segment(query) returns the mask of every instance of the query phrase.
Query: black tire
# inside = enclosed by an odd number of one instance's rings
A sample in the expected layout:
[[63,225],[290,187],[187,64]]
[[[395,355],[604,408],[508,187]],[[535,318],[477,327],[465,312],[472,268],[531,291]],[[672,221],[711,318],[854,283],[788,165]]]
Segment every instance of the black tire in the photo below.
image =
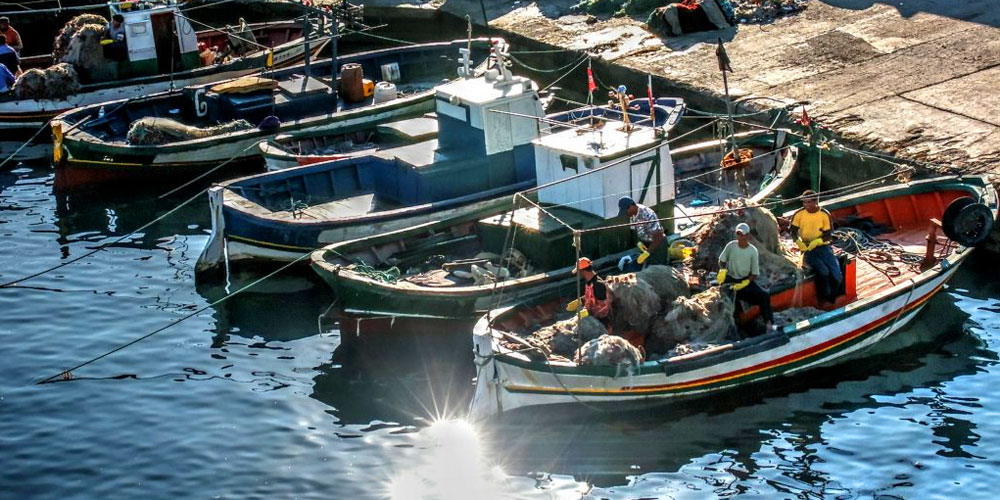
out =
[[950,203],[942,217],[942,229],[945,235],[952,240],[966,247],[973,247],[987,239],[994,225],[993,212],[986,205],[976,202],[972,197],[961,197]]

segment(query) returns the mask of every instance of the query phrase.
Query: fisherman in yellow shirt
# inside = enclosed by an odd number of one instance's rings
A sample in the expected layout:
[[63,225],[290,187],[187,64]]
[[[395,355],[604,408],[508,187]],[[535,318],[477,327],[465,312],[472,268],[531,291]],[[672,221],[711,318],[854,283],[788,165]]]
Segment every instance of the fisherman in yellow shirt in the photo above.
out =
[[820,207],[817,193],[811,190],[806,190],[801,197],[803,208],[794,213],[791,223],[792,236],[803,253],[803,260],[814,272],[817,297],[822,307],[833,304],[838,296],[843,277],[839,263],[830,246],[832,235],[832,218],[829,212]]

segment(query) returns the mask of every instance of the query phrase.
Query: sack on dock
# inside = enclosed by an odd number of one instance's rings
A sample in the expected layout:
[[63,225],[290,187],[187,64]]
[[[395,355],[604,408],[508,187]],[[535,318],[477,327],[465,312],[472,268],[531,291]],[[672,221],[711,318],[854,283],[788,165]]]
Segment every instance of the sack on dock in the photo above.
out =
[[673,302],[677,297],[690,295],[690,290],[686,279],[681,271],[671,266],[661,265],[651,265],[636,274],[637,278],[649,284],[660,299],[661,303],[668,304]]
[[607,278],[607,284],[612,296],[612,307],[611,318],[612,330],[617,334],[624,334],[630,331],[643,333],[648,331],[653,320],[661,310],[662,302],[655,290],[647,281],[638,279],[635,273],[613,276]]
[[718,344],[730,340],[738,340],[734,316],[735,305],[732,299],[718,287],[714,287],[690,297],[679,297],[670,305],[665,314],[657,317],[653,323],[650,334],[646,339],[645,347],[648,353],[666,354],[680,344]]
[[580,366],[637,366],[643,362],[643,354],[623,338],[615,335],[604,335],[596,339],[592,340],[581,346],[574,357],[574,361]]
[[53,51],[53,61],[61,61],[69,49],[72,40],[78,29],[85,25],[96,25],[103,28],[108,25],[109,21],[105,18],[99,15],[91,14],[84,14],[72,18],[67,22],[57,35],[54,42]]
[[173,119],[157,117],[144,117],[132,123],[127,134],[126,143],[133,145],[158,145],[219,135],[254,128],[251,124],[244,120],[238,120],[210,127],[203,128],[186,125]]
[[22,99],[61,99],[75,94],[79,91],[80,86],[76,71],[70,64],[62,63],[43,69],[33,68],[22,73],[17,79],[12,89],[16,97]]
[[531,334],[527,339],[532,344],[538,346],[545,346],[551,353],[572,359],[580,345],[607,334],[607,330],[600,321],[588,316],[578,323],[576,315],[570,318],[540,329]]

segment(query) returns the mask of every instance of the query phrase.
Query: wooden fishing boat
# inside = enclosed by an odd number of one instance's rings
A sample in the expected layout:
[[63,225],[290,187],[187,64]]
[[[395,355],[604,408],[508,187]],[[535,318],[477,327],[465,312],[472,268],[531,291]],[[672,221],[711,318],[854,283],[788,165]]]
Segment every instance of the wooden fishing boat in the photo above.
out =
[[[233,163],[256,158],[256,143],[281,135],[300,131],[331,132],[370,128],[379,122],[425,113],[432,108],[433,87],[454,73],[459,48],[471,47],[471,59],[484,60],[489,46],[487,39],[422,44],[357,53],[340,57],[335,63],[325,60],[274,71],[255,81],[261,87],[246,89],[239,79],[219,84],[202,85],[136,98],[83,107],[61,115],[53,121],[54,157],[65,185],[123,178],[154,177],[159,181],[172,175],[194,176],[227,161]],[[134,122],[144,118],[167,118],[186,127],[202,130],[220,123],[244,123],[243,128],[221,130],[207,135],[150,145],[130,144],[125,141]],[[336,83],[330,80],[330,70],[336,64],[341,69],[352,63],[360,65],[361,73],[371,78],[379,76],[395,85],[395,92],[381,96],[378,103],[373,95],[345,95],[337,87],[345,82],[340,72]],[[355,68],[351,74],[360,92],[362,83]],[[268,127],[264,120],[276,116],[279,122]]]
[[[471,416],[481,418],[533,405],[580,403],[618,408],[660,403],[672,398],[710,394],[775,377],[795,374],[810,368],[831,363],[875,345],[913,320],[931,297],[939,291],[973,250],[972,246],[986,238],[998,213],[997,193],[985,177],[945,177],[877,188],[823,202],[836,221],[868,220],[889,230],[878,238],[891,240],[902,252],[916,255],[916,263],[895,265],[891,273],[885,265],[863,255],[849,261],[845,269],[845,294],[837,301],[836,308],[771,333],[672,358],[647,360],[624,371],[615,366],[580,366],[565,360],[549,360],[529,349],[511,350],[501,340],[550,322],[563,310],[564,300],[550,298],[494,311],[479,320],[474,330],[474,349],[478,375],[477,389],[471,407]],[[782,290],[771,289],[771,304],[776,311],[791,307],[817,305],[812,279],[808,277],[801,283]],[[947,236],[943,238],[937,234],[939,227]]]
[[[80,88],[71,95],[50,98],[33,96],[20,98],[12,92],[0,96],[0,150],[5,156],[11,154],[57,115],[79,107],[113,100],[147,95],[171,89],[219,81],[257,72],[267,67],[269,57],[273,67],[278,68],[291,65],[302,60],[307,48],[316,55],[327,46],[328,42],[319,26],[310,27],[310,44],[305,44],[303,34],[307,25],[297,20],[266,22],[225,29],[199,29],[190,22],[179,5],[165,3],[141,10],[123,9],[122,4],[131,2],[109,2],[110,14],[120,14],[125,18],[126,42],[130,48],[125,61],[109,61],[98,71],[92,68],[82,72],[78,71]],[[40,136],[19,151],[15,159],[37,159],[48,155],[51,144],[48,133]],[[198,47],[202,44],[208,48],[215,47],[219,53],[230,54],[227,60],[209,64],[202,62]],[[52,54],[22,58],[23,69],[46,68],[55,61]],[[253,40],[253,45],[242,40]]]
[[[506,210],[514,193],[535,186],[538,153],[533,142],[554,127],[569,127],[570,123],[545,120],[534,81],[512,75],[502,62],[504,48],[493,51],[501,62],[482,76],[444,84],[436,88],[435,109],[440,135],[434,139],[380,151],[372,155],[294,168],[232,181],[210,189],[210,203],[213,214],[213,236],[198,262],[198,271],[208,270],[225,261],[262,260],[292,261],[324,245],[404,229],[443,219],[474,221]],[[648,127],[632,136],[609,129],[602,133],[617,138],[616,151],[623,154],[636,151],[640,144],[650,144],[659,133]],[[658,113],[663,124],[677,122],[684,104],[676,100],[661,100]],[[554,172],[563,172],[558,150],[549,148],[543,158]],[[581,148],[589,137],[569,132]],[[651,170],[649,160],[636,170],[637,176]],[[659,188],[649,192],[650,199],[658,196]],[[626,143],[631,136],[635,144]]]
[[[440,218],[431,223],[394,232],[333,244],[313,253],[313,268],[336,292],[345,311],[361,314],[432,317],[466,317],[484,313],[491,309],[575,288],[573,236],[568,228],[541,213],[538,208],[530,206],[480,220]],[[665,218],[679,212],[690,215],[693,222],[697,213],[718,204],[691,204],[711,193],[724,192],[723,201],[737,188],[735,178],[720,178],[717,173],[726,141],[710,140],[667,150],[652,174],[661,176],[661,185],[677,193],[668,192],[658,204],[642,196],[645,185],[640,182],[607,190],[612,204],[626,191],[642,203],[648,203]],[[755,158],[745,173],[754,186],[762,186],[748,199],[755,203],[779,197],[796,171],[799,150],[786,142],[793,137],[784,130],[737,133],[739,148],[755,150]],[[613,232],[582,236],[582,253],[594,259],[594,265],[602,272],[614,269],[623,256],[636,252],[630,229],[622,228]],[[497,265],[511,239],[514,247],[527,260],[531,270],[495,284],[457,276],[475,264],[483,266],[488,260]],[[589,229],[622,222],[616,210],[605,217],[583,210],[578,204],[550,205],[546,209],[577,229]],[[630,173],[649,159],[640,157],[604,172],[610,178],[650,180],[648,172]],[[386,269],[419,268],[431,255],[444,255],[445,265],[421,272],[405,273],[397,279],[387,279]],[[536,156],[546,143],[537,143]],[[577,134],[574,129],[563,134]],[[595,193],[580,198],[592,198]]]
[[260,141],[258,148],[268,170],[273,171],[329,161],[372,154],[378,149],[382,149],[429,140],[437,137],[438,130],[436,117],[431,112],[428,115],[378,124],[373,129],[344,133],[327,133],[319,134],[312,132],[279,135],[272,140]]

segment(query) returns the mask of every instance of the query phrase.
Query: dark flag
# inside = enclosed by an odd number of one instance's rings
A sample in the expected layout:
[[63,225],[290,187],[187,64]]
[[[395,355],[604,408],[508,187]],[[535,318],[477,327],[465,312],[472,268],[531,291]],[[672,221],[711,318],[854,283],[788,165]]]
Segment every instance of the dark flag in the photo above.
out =
[[721,38],[718,38],[718,44],[716,50],[716,54],[718,61],[720,71],[726,71],[733,72],[733,69],[731,67],[730,61],[724,47]]

